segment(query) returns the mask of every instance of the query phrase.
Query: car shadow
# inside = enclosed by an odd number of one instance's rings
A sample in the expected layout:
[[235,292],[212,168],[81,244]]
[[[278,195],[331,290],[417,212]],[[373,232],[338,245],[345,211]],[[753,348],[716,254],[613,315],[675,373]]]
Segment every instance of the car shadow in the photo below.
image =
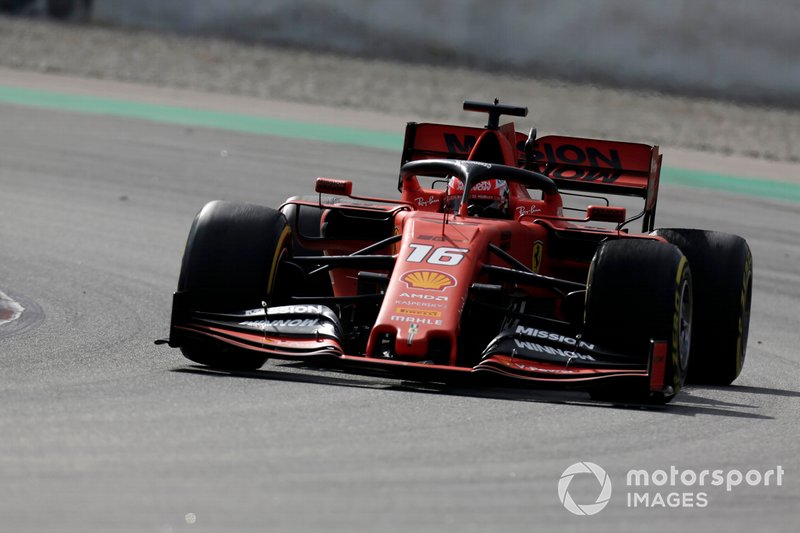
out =
[[749,411],[760,409],[760,405],[727,401],[702,395],[706,391],[723,391],[727,393],[754,395],[774,395],[800,397],[800,392],[765,388],[740,386],[720,387],[687,386],[681,392],[677,400],[666,405],[633,404],[592,400],[585,391],[573,390],[559,390],[480,384],[460,385],[400,380],[386,375],[353,372],[306,362],[290,362],[286,363],[268,363],[272,368],[248,371],[224,370],[196,365],[185,366],[173,369],[172,372],[217,377],[291,382],[340,387],[348,387],[425,394],[453,396],[522,402],[571,405],[598,408],[628,410],[640,410],[667,415],[690,416],[707,415],[751,419],[771,420],[775,417]]
[[706,390],[721,391],[747,394],[762,395],[777,396],[795,398],[800,398],[800,391],[796,391],[779,389],[774,389],[763,387],[745,386],[735,385],[736,384],[725,387],[719,386],[704,386],[703,389]]

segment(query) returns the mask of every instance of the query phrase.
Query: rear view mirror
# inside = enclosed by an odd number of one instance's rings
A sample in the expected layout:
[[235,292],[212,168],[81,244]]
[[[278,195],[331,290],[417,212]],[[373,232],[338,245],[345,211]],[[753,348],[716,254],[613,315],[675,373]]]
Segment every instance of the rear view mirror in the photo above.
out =
[[315,191],[321,194],[327,194],[347,196],[351,196],[352,190],[352,181],[346,180],[341,180],[319,177],[316,180]]
[[587,207],[587,217],[588,221],[606,222],[621,224],[626,220],[626,210],[624,207],[606,206],[600,206],[592,205]]

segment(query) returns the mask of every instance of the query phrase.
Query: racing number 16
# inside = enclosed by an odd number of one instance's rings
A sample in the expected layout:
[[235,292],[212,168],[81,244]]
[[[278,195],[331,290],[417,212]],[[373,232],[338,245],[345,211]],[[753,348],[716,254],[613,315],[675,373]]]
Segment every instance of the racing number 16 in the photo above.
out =
[[411,243],[412,252],[408,255],[407,262],[420,263],[424,261],[430,264],[448,266],[454,266],[458,264],[463,260],[464,256],[469,250],[464,248],[442,247],[435,248],[431,245]]

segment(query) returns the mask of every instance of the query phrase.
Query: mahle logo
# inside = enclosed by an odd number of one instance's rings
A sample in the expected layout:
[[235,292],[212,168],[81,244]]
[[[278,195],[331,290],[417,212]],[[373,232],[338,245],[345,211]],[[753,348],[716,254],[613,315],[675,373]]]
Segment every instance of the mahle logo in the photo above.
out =
[[[610,478],[604,469],[595,463],[589,462],[579,462],[570,466],[563,472],[558,484],[558,495],[561,502],[567,510],[576,515],[583,516],[590,516],[599,513],[608,503],[610,499],[612,490],[612,486]],[[568,490],[570,484],[575,476],[582,474],[593,474],[600,486],[600,491],[594,503],[584,504],[577,504],[573,499]]]

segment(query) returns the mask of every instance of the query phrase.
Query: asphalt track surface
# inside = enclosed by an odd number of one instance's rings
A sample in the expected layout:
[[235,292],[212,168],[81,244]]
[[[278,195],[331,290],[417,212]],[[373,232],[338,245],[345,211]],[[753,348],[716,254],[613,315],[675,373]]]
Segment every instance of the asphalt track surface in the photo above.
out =
[[[731,388],[687,387],[677,401],[664,408],[646,409],[591,402],[584,394],[498,389],[446,389],[270,362],[259,372],[228,374],[193,366],[176,351],[153,345],[153,340],[167,335],[171,294],[176,284],[181,253],[192,218],[205,202],[217,198],[277,205],[286,197],[312,191],[314,176],[350,177],[361,195],[393,195],[399,154],[386,150],[0,104],[0,289],[27,308],[21,320],[0,327],[0,531],[483,531],[788,531],[800,520],[800,438],[798,322],[800,311],[798,204],[670,185],[662,188],[657,225],[716,229],[744,235],[754,252],[755,284],[750,340],[744,372]],[[639,493],[706,492],[708,505],[701,508],[632,508],[627,505],[626,471],[668,469],[784,470],[781,486],[702,487],[648,487]],[[556,488],[564,469],[581,460],[602,465],[614,484],[609,505],[596,516],[573,516],[560,504]],[[578,503],[593,503],[599,487],[594,478],[578,476],[569,488]]]

